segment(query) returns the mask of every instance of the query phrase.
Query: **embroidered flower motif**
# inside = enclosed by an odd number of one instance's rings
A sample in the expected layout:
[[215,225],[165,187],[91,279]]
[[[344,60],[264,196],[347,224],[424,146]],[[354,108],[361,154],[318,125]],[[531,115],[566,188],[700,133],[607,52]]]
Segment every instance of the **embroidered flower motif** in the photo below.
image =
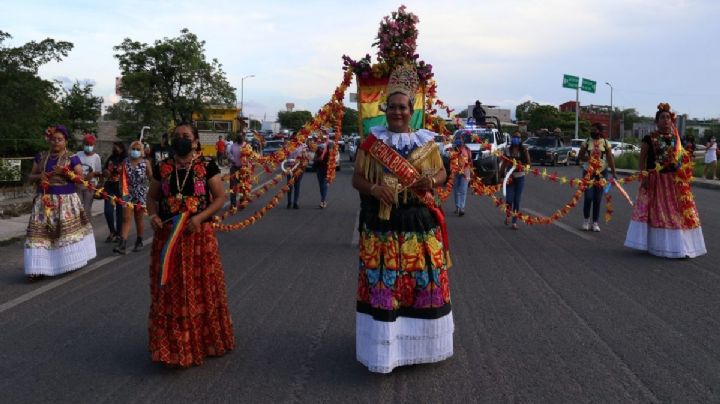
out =
[[387,310],[393,309],[393,298],[391,289],[385,288],[374,288],[370,290],[370,304],[375,307]]

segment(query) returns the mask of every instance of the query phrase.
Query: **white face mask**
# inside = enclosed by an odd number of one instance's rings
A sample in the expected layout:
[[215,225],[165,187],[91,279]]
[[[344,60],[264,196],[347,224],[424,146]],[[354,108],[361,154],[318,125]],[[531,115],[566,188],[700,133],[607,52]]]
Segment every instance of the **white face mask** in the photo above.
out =
[[141,154],[141,151],[137,150],[131,150],[130,153],[131,158],[135,159],[140,158]]
[[84,151],[87,153],[92,153],[94,148],[94,146],[90,145],[85,145],[84,147]]

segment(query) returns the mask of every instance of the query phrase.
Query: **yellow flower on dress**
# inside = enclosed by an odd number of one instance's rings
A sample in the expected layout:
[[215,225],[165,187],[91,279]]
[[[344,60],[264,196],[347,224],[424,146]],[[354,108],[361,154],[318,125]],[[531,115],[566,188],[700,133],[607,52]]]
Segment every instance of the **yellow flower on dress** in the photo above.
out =
[[425,252],[415,236],[410,236],[409,238],[405,239],[401,247],[402,265],[402,270],[409,271],[422,270],[425,265]]

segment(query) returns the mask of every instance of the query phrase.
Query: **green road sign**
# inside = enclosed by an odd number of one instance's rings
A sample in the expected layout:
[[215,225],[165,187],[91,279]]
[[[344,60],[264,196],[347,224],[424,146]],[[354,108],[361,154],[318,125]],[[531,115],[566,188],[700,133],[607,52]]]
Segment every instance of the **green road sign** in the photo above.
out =
[[567,88],[576,89],[578,88],[579,84],[579,77],[565,74],[563,77],[563,87]]
[[596,89],[596,83],[595,81],[584,78],[582,80],[581,90],[592,93],[595,93]]

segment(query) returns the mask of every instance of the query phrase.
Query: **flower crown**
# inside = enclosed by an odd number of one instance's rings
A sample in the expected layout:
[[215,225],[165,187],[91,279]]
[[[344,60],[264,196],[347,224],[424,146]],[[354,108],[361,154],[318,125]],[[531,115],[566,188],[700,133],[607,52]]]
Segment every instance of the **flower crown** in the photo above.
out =
[[666,112],[668,112],[671,118],[672,122],[676,122],[676,115],[675,113],[671,111],[671,107],[669,103],[659,103],[657,107],[659,113]]

